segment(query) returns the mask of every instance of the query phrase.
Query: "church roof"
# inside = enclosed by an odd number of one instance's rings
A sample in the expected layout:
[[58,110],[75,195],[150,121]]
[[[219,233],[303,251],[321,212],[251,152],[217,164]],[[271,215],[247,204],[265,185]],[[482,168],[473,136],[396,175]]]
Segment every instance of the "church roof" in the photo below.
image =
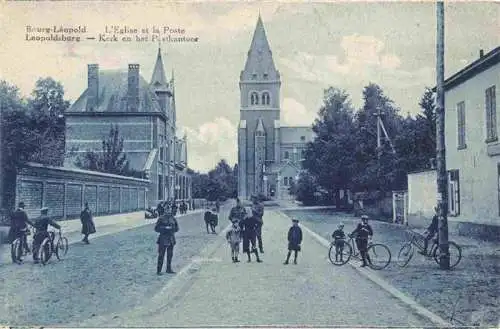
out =
[[263,123],[262,118],[259,118],[258,121],[256,131],[260,132],[265,133],[265,131]]
[[151,80],[151,84],[155,90],[159,90],[164,89],[162,90],[168,91],[168,83],[166,77],[161,54],[161,50],[159,47],[156,61]]
[[272,56],[272,54],[269,43],[267,39],[266,32],[260,15],[259,15],[248,55],[244,69],[241,73],[241,80],[263,80],[267,79],[272,80],[279,80],[279,73],[276,69]]
[[[120,70],[99,70],[99,89],[98,102],[97,106],[93,112],[127,112],[128,72]],[[146,80],[141,76],[139,76],[139,107],[138,112],[162,112],[156,96],[154,92]],[[87,94],[89,89],[86,89],[67,111],[70,112],[86,112]]]

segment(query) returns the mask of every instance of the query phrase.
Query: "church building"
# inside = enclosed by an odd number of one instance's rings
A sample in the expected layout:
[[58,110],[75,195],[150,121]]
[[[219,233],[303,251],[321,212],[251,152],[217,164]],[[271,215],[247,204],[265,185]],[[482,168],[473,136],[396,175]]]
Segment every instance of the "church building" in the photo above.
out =
[[141,76],[139,64],[128,64],[128,70],[101,70],[98,64],[88,64],[88,86],[66,112],[66,154],[65,167],[75,167],[75,160],[89,150],[98,152],[102,151],[102,140],[108,137],[112,126],[118,127],[120,137],[124,139],[123,151],[129,163],[130,168],[142,173],[142,177],[151,180],[151,186],[148,192],[148,202],[150,206],[156,206],[157,202],[170,199],[185,200],[191,199],[191,179],[187,172],[187,153],[186,136],[176,137],[176,113],[174,75],[168,80],[166,76],[160,48],[159,48],[150,83]]
[[312,126],[281,126],[280,121],[280,99],[281,77],[275,66],[263,22],[259,15],[250,48],[244,68],[240,75],[240,120],[238,130],[238,194],[240,198],[246,199],[255,194],[261,194],[274,199],[291,199],[289,192],[290,186],[298,180],[307,143],[313,140]]

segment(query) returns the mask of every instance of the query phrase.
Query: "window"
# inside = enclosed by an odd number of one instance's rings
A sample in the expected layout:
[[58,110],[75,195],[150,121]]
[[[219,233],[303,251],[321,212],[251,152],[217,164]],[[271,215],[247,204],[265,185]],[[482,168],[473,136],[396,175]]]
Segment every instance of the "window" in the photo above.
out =
[[495,85],[485,90],[485,100],[486,118],[486,122],[487,138],[486,142],[496,141],[498,138],[497,132],[496,113],[496,102]]
[[251,101],[251,105],[258,105],[259,103],[259,97],[257,92],[252,92],[250,98]]
[[263,74],[264,79],[268,79],[268,73],[267,72]]
[[163,200],[163,177],[162,175],[158,175],[158,200]]
[[465,104],[463,101],[457,104],[457,113],[458,143],[458,149],[465,149],[466,147],[466,139],[465,124],[466,126],[465,117]]
[[270,103],[270,96],[268,92],[264,92],[262,95],[262,104],[265,105],[269,105]]
[[290,152],[286,151],[284,153],[284,159],[289,159],[289,153]]
[[287,186],[288,184],[288,177],[284,177],[284,185]]
[[300,139],[301,141],[305,141],[305,136],[301,136]]
[[459,174],[459,170],[449,170],[449,185],[448,198],[449,216],[458,216],[460,213],[460,197]]
[[159,136],[159,148],[160,152],[159,161],[163,161],[164,159],[164,149],[163,147],[165,140],[164,136],[160,135]]
[[303,150],[305,149],[301,150],[301,159],[305,159],[305,150]]
[[252,79],[256,80],[257,78],[257,74],[255,73],[252,74]]

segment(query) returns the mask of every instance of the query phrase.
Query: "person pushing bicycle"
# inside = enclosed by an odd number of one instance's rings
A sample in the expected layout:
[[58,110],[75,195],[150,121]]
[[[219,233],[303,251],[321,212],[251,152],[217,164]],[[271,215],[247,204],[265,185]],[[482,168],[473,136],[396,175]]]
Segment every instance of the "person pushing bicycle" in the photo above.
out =
[[[19,202],[18,207],[12,214],[11,219],[11,225],[9,233],[11,243],[18,238],[20,237],[22,246],[21,248],[25,254],[26,253],[29,252],[29,248],[27,240],[28,230],[28,224],[34,227],[34,224],[29,220],[27,215],[24,209],[25,207],[24,202]],[[18,259],[21,261],[23,259]]]
[[369,257],[367,254],[368,244],[368,240],[372,240],[371,239],[373,235],[373,231],[371,227],[368,223],[368,215],[361,215],[361,223],[358,224],[356,228],[349,236],[350,237],[354,236],[356,244],[362,258],[362,263],[361,267],[367,266],[367,260],[370,261]]
[[432,221],[428,228],[424,231],[423,236],[424,234],[424,249],[418,252],[423,255],[427,255],[428,243],[436,234],[438,230],[439,209],[438,205],[433,209],[435,210],[435,214],[432,219]]
[[51,219],[49,218],[48,213],[48,208],[44,206],[41,210],[41,215],[36,221],[34,226],[36,230],[33,240],[33,258],[35,263],[39,263],[38,252],[41,244],[46,237],[52,239],[48,231],[48,227],[49,225],[59,230],[61,229],[61,226]]

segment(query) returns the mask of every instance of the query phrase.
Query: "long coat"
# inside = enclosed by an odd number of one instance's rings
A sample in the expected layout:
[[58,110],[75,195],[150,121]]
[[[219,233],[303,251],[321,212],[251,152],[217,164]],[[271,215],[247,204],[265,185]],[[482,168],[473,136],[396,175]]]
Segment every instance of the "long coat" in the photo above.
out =
[[302,231],[300,227],[298,226],[293,226],[289,229],[288,236],[288,249],[290,250],[299,251],[301,250],[300,245],[302,241]]
[[157,244],[168,247],[176,245],[175,234],[179,229],[177,221],[174,216],[167,214],[160,216],[155,226],[155,232],[160,233],[157,240]]
[[80,217],[82,225],[82,228],[81,233],[85,235],[96,233],[96,231],[92,216],[91,210],[87,208],[85,208],[81,213]]

